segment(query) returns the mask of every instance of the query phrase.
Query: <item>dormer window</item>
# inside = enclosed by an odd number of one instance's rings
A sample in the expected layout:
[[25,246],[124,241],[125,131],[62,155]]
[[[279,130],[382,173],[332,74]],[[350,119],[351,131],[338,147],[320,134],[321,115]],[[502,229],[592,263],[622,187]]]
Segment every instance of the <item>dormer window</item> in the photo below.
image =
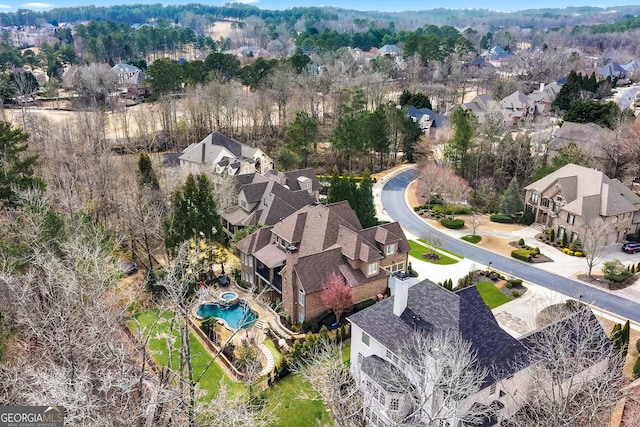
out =
[[387,256],[392,255],[396,252],[396,244],[394,243],[392,244],[390,244],[386,245],[385,252],[385,253]]
[[378,273],[378,263],[376,262],[371,262],[373,263],[369,263],[367,267],[367,275],[370,276]]
[[240,199],[240,205],[243,209],[247,209],[247,204],[246,200],[242,199],[241,201]]

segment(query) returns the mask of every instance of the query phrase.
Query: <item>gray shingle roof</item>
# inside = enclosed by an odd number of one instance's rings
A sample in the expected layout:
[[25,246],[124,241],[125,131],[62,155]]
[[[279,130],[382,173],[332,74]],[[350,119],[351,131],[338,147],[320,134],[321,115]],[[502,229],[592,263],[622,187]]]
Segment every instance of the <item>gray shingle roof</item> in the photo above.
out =
[[467,288],[459,295],[443,288],[425,279],[409,289],[407,307],[400,317],[393,315],[393,305],[394,297],[388,298],[364,310],[350,316],[348,320],[362,329],[373,338],[392,351],[397,352],[404,341],[416,330],[428,333],[435,331],[445,331],[457,333],[465,340],[471,343],[472,349],[477,352],[477,356],[480,367],[490,368],[490,374],[486,381],[486,385],[513,374],[516,370],[512,361],[526,349],[523,345],[499,327],[490,311],[478,307],[478,297],[470,294],[478,290],[474,287]]

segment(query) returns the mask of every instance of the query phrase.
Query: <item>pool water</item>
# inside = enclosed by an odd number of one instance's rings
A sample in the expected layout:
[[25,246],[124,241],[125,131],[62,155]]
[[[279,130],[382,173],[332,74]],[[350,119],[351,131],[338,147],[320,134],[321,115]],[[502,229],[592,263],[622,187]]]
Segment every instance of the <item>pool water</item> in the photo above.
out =
[[245,329],[250,327],[257,321],[258,315],[243,303],[238,303],[228,306],[224,306],[217,303],[205,303],[200,306],[197,311],[198,316],[205,318],[213,317],[223,319],[231,329]]

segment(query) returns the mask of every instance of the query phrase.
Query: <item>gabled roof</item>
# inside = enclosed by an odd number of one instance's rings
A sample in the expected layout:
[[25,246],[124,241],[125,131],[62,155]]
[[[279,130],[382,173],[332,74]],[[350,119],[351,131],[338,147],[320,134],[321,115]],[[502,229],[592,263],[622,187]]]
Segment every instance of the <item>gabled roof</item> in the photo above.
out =
[[600,171],[573,164],[569,164],[538,180],[526,186],[525,189],[544,193],[551,189],[555,192],[561,192],[565,200],[564,210],[589,220],[597,215],[605,217],[636,211],[640,205],[640,198],[616,179],[611,179]]
[[264,174],[271,179],[276,179],[279,183],[288,187],[294,191],[301,190],[299,178],[308,178],[312,184],[312,191],[320,190],[322,187],[313,168],[307,168],[306,169],[302,169],[285,172],[279,172],[273,169]]
[[608,64],[607,64],[602,67],[598,69],[597,73],[605,78],[608,77],[618,77],[626,75],[626,70],[618,63],[613,62]]
[[393,314],[394,297],[388,298],[348,317],[350,321],[384,346],[397,354],[403,343],[417,330],[425,333],[440,332],[457,333],[463,339],[471,344],[471,349],[476,352],[480,367],[491,368],[485,385],[510,375],[518,369],[511,363],[525,351],[524,345],[500,328],[489,309],[479,307],[479,294],[475,287],[466,288],[459,292],[450,292],[427,279],[409,288],[407,306],[400,317]]
[[519,90],[504,98],[500,102],[500,104],[503,108],[511,110],[519,110],[526,109],[530,102],[529,98],[522,92]]
[[564,121],[559,128],[555,128],[552,132],[552,139],[548,146],[549,152],[559,151],[568,144],[573,143],[582,151],[591,156],[601,159],[607,159],[608,156],[601,146],[600,142],[614,139],[616,136],[614,131],[610,129],[601,127],[594,123],[579,123]]
[[399,53],[399,49],[396,45],[392,45],[386,44],[377,50],[379,53],[388,54],[395,54]]
[[432,127],[441,128],[445,126],[447,119],[430,109],[425,108],[419,109],[411,105],[407,106],[407,112],[408,116],[420,122],[423,116],[428,116],[429,120],[432,121]]
[[135,66],[128,64],[124,63],[120,63],[115,65],[110,69],[113,71],[119,74],[126,73],[126,74],[139,72],[143,71],[141,69]]
[[[237,159],[252,159],[258,149],[249,146],[219,133],[215,132],[210,134],[198,143],[195,143],[186,148],[180,158],[182,160],[199,164],[212,164],[224,150],[233,155],[235,159],[226,158],[227,162],[225,165],[231,163]],[[204,162],[202,149],[204,145]]]

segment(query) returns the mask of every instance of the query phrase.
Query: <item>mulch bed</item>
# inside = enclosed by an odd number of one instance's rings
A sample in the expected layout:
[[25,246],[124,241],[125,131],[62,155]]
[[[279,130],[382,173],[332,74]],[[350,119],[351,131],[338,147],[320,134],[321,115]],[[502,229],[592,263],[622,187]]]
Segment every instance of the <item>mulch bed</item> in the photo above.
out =
[[640,274],[637,273],[620,282],[612,282],[606,279],[605,279],[603,275],[594,275],[590,276],[587,274],[581,274],[577,275],[577,279],[610,290],[618,290],[623,289],[632,285],[640,278]]
[[[536,263],[555,262],[550,258],[540,253],[531,259],[531,263]],[[517,241],[511,241],[510,240],[509,245],[517,249],[525,249],[519,245]]]
[[423,259],[434,261],[437,261],[441,259],[441,256],[437,254],[433,253],[424,253],[421,255]]

